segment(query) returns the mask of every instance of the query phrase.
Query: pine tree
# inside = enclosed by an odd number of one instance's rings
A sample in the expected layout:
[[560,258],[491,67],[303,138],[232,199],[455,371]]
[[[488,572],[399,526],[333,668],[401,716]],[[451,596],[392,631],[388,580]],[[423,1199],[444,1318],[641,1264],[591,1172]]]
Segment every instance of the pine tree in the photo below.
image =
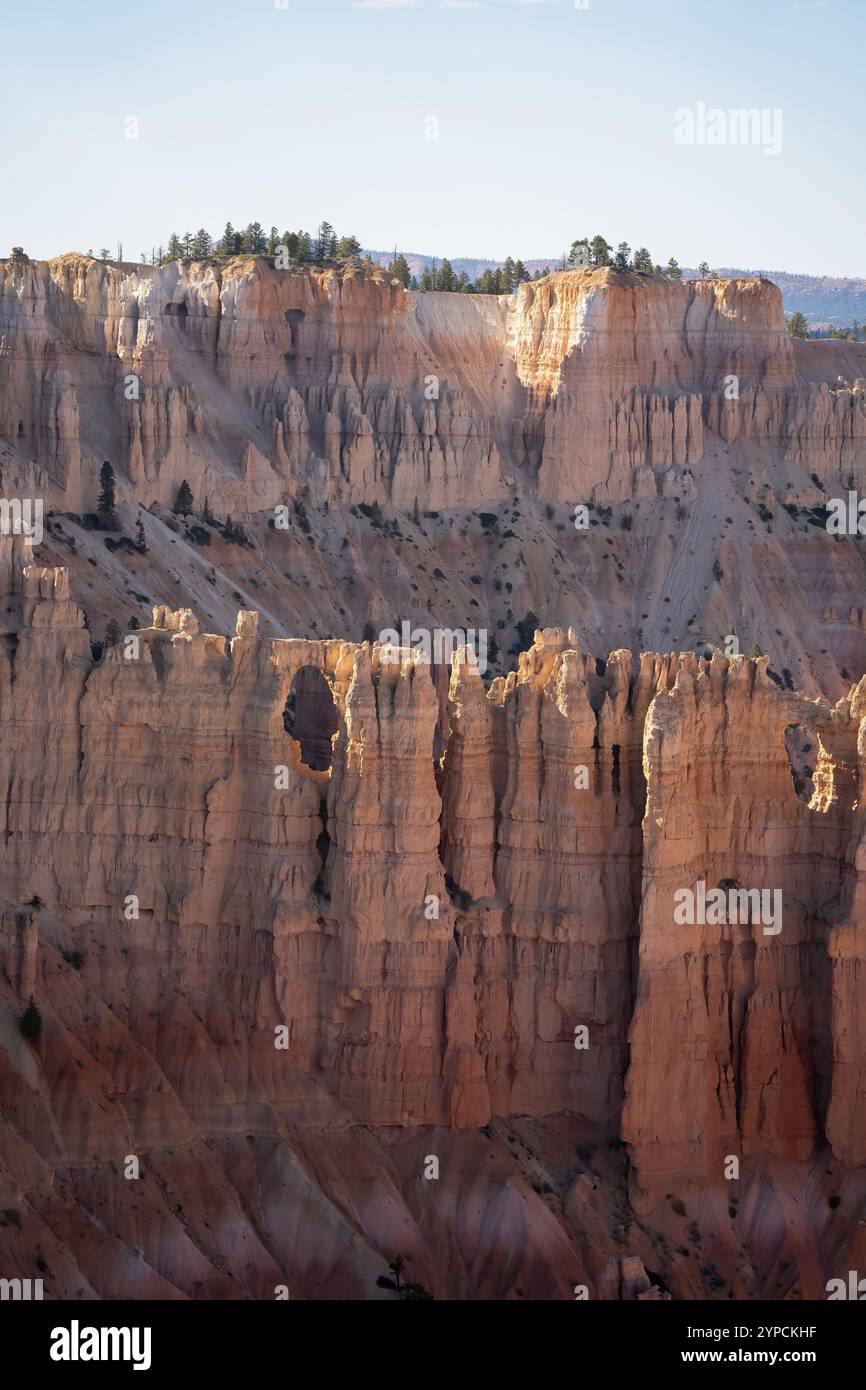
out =
[[36,1045],[40,1040],[43,1026],[41,1014],[31,995],[29,1002],[22,1015],[19,1024],[20,1032],[29,1043]]
[[706,261],[702,261],[698,268],[698,273],[701,278],[707,278],[710,273],[710,267]]
[[453,291],[456,287],[456,278],[454,270],[447,258],[443,260],[436,279],[436,286],[437,290],[446,292]]
[[189,515],[193,507],[193,494],[185,478],[179,486],[175,501],[172,509],[175,514],[185,517]]
[[166,254],[167,261],[173,261],[181,258],[183,254],[183,250],[181,242],[176,233],[172,233],[169,238]]
[[355,236],[351,235],[340,238],[336,248],[336,257],[339,259],[348,259],[360,255],[361,248],[361,244]]
[[277,226],[272,226],[270,232],[266,253],[270,257],[276,257],[279,245],[279,236]]
[[509,255],[500,269],[500,281],[502,293],[511,293],[514,285],[515,273],[514,262]]
[[681,268],[675,258],[671,257],[665,269],[665,273],[669,279],[682,279],[682,274]]
[[809,337],[807,321],[802,313],[798,311],[790,316],[786,321],[786,328],[789,335],[794,338],[799,339],[805,339]]
[[401,1286],[401,1278],[406,1262],[405,1257],[399,1254],[388,1264],[391,1271],[398,1291]]
[[313,261],[314,252],[312,239],[309,233],[305,231],[300,231],[298,235],[298,241],[297,258],[301,263]]
[[433,1296],[429,1290],[416,1281],[403,1280],[403,1273],[406,1267],[406,1258],[398,1254],[388,1265],[392,1277],[382,1275],[377,1278],[377,1286],[391,1290],[403,1301],[433,1301]]
[[252,222],[246,227],[241,237],[241,251],[246,254],[261,255],[265,253],[267,246],[267,238],[262,227],[259,222]]
[[585,237],[574,241],[571,246],[567,259],[568,266],[575,267],[589,264],[591,259],[589,242]]
[[620,272],[626,272],[629,268],[629,261],[631,249],[627,243],[622,242],[618,245],[614,261],[614,268]]
[[227,221],[222,237],[219,243],[219,250],[220,254],[227,257],[234,254],[234,244],[235,234],[234,229],[230,221]]
[[651,256],[647,248],[641,247],[635,251],[632,263],[633,270],[640,273],[652,274],[653,270],[653,264]]
[[529,274],[521,260],[519,258],[515,264],[514,276],[516,285],[527,282],[530,278]]
[[593,266],[606,266],[611,264],[611,247],[604,237],[598,234],[592,240],[590,244],[590,255]]
[[100,473],[100,489],[97,504],[97,513],[103,529],[112,530],[117,529],[117,519],[115,509],[115,478],[112,465],[106,460],[102,466]]
[[136,545],[139,552],[143,554],[147,553],[148,549],[145,531],[141,517],[138,517],[136,524]]
[[388,268],[391,274],[397,278],[405,287],[409,286],[411,276],[408,263],[403,255],[399,253],[391,263]]
[[319,226],[316,238],[314,252],[316,263],[321,264],[334,257],[336,249],[336,235],[330,222],[324,221]]
[[105,648],[113,647],[117,645],[121,637],[121,630],[119,625],[114,618],[109,620],[106,629],[104,643]]
[[192,239],[191,252],[193,259],[200,260],[206,259],[211,254],[213,242],[210,236],[206,229],[200,228]]

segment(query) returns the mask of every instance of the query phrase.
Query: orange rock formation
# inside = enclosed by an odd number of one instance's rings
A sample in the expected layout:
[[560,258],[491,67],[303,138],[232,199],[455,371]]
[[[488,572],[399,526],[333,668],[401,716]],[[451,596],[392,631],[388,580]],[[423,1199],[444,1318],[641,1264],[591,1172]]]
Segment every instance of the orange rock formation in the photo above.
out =
[[[409,293],[378,268],[276,271],[260,259],[133,268],[67,255],[50,262],[0,261],[0,469],[5,494],[45,498],[45,541],[0,536],[0,1274],[45,1275],[51,1296],[82,1297],[375,1297],[385,1262],[400,1250],[436,1297],[607,1298],[823,1296],[825,1281],[866,1258],[866,1034],[862,1023],[866,670],[860,554],[815,526],[829,491],[864,485],[863,354],[787,340],[778,290],[765,280],[672,283],[605,270],[556,274],[505,297]],[[487,681],[462,647],[447,670],[359,631],[413,616],[525,638],[530,613],[565,613]],[[149,550],[95,531],[89,520],[103,459],[115,464],[121,532],[139,512]],[[167,512],[182,478],[220,514],[245,519],[247,543],[203,521],[198,534]],[[775,659],[667,650],[701,637],[732,626],[777,644]],[[737,919],[677,920],[677,895],[700,888],[748,901]],[[104,647],[87,625],[151,599],[152,620]],[[592,504],[594,532],[581,539],[564,519],[576,503]],[[42,1038],[27,1042],[18,1023],[31,996],[43,1016]],[[778,931],[761,917],[761,891],[781,897]],[[277,507],[295,508],[292,538],[272,532]]]
[[[228,1200],[224,1184],[265,1183],[269,1204],[298,1182],[328,1189],[330,1167],[361,1124],[369,1135],[401,1135],[402,1182],[420,1183],[427,1156],[443,1161],[460,1135],[525,1119],[543,1128],[567,1123],[590,1144],[628,1142],[633,1211],[648,1216],[666,1196],[722,1188],[725,1157],[809,1165],[827,1148],[841,1167],[866,1163],[859,1105],[864,1086],[856,1003],[861,958],[855,943],[863,686],[834,706],[780,690],[766,675],[766,660],[613,655],[597,664],[559,630],[540,631],[515,672],[485,688],[463,653],[455,657],[449,702],[453,731],[440,767],[432,758],[438,703],[429,667],[412,653],[387,663],[378,644],[259,639],[255,613],[240,613],[234,638],[201,634],[192,613],[155,610],[154,623],[94,660],[82,612],[69,598],[66,573],[28,565],[21,576],[21,625],[0,670],[2,817],[4,1092],[0,1175],[40,1235],[96,1293],[257,1293],[285,1280],[291,1237],[272,1211],[254,1240],[249,1224],[216,1241],[225,1270],[188,1239],[183,1256],[162,1250],[162,1208],[146,1233],[118,1170],[137,1154],[166,1205],[183,1189],[179,1224],[188,1226],[189,1170],[201,1179],[199,1227]],[[698,881],[781,889],[785,913],[777,936],[755,921],[717,927],[676,925],[674,893]],[[330,772],[310,769],[282,719],[295,675],[312,667],[328,682],[338,721]],[[375,1207],[387,1197],[370,1161],[369,1211],[355,1209],[366,1183],[354,1172],[342,1216],[376,1244],[419,1249],[419,1269],[441,1293],[456,1291],[435,1259],[422,1197],[413,1224],[394,1227]],[[568,1250],[590,1283],[603,1274],[577,1252],[575,1226],[535,1211],[531,1261],[551,1258],[549,1296]],[[792,725],[812,731],[819,750],[811,805],[796,795],[784,734]],[[33,994],[46,1024],[36,1053],[16,1034],[15,1017]],[[87,1252],[133,1233],[140,1252],[129,1268]],[[374,1257],[341,1262],[331,1252],[324,1261],[357,1294]],[[323,1285],[299,1269],[296,1290],[321,1293]],[[244,1249],[254,1250],[255,1276],[235,1272]],[[548,1225],[564,1254],[545,1255]]]

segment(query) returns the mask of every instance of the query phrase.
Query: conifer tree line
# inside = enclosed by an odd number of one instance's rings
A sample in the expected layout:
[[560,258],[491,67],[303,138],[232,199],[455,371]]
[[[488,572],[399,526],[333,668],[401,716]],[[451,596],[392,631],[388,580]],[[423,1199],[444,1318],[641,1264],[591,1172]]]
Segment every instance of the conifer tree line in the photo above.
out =
[[[425,291],[433,290],[451,292],[505,294],[510,293],[520,284],[528,281],[532,278],[520,259],[514,260],[509,256],[501,267],[486,268],[474,283],[464,271],[457,275],[447,257],[439,265],[434,257],[431,265],[424,267],[420,276],[403,279],[409,288]],[[399,257],[389,268],[403,280],[401,260],[407,274],[409,269],[403,257]]]
[[[149,256],[143,251],[139,259],[145,264],[163,265],[179,259],[192,260],[243,255],[266,256],[275,260],[281,255],[296,263],[323,265],[361,256],[361,244],[355,235],[339,235],[328,221],[323,221],[314,234],[304,230],[280,232],[274,224],[268,233],[260,222],[252,222],[239,231],[228,221],[220,237],[215,238],[204,228],[180,236],[173,231],[165,247],[154,248]],[[522,283],[550,274],[550,266],[539,268],[532,276],[522,261],[508,256],[502,265],[486,269],[473,282],[464,270],[458,274],[447,257],[440,262],[435,259],[414,277],[405,256],[396,251],[387,269],[406,286],[412,290],[502,294],[509,294]],[[673,256],[664,267],[654,262],[646,246],[634,250],[624,241],[615,248],[600,234],[575,240],[561,261],[560,268],[609,266],[618,271],[631,271],[679,280],[683,273]],[[713,275],[705,261],[699,268],[700,275]],[[109,254],[106,248],[100,254],[104,260]]]
[[274,224],[268,233],[259,222],[250,223],[242,230],[236,230],[229,220],[220,237],[215,238],[203,227],[195,233],[187,232],[182,236],[172,232],[165,247],[154,248],[150,256],[141,253],[141,262],[161,265],[179,259],[201,260],[210,257],[230,257],[240,255],[261,255],[275,258],[284,246],[291,260],[317,264],[360,255],[362,245],[353,235],[339,237],[330,223],[323,220],[315,234],[302,230],[295,232],[286,230],[281,233]]
[[[180,236],[172,232],[165,247],[154,248],[149,258],[143,251],[140,261],[162,266],[178,259],[194,260],[243,255],[260,255],[276,259],[282,250],[294,262],[321,265],[360,256],[362,247],[354,235],[338,236],[331,224],[324,220],[314,235],[304,230],[280,232],[274,225],[267,234],[260,222],[251,223],[241,232],[228,221],[221,237],[215,240],[205,228]],[[498,294],[507,293],[531,278],[522,261],[508,257],[501,267],[486,269],[474,284],[463,271],[458,276],[448,259],[425,267],[420,276],[413,276],[405,256],[396,252],[387,268],[408,288],[419,290],[461,291]],[[105,250],[101,255],[105,260],[109,253]]]
[[[586,265],[592,267],[609,266],[620,272],[634,272],[662,276],[672,279],[682,279],[682,271],[676,259],[671,257],[665,266],[654,263],[648,248],[641,246],[633,252],[627,241],[620,242],[615,249],[602,235],[598,234],[592,238],[581,238],[574,241],[567,255],[563,257],[562,268]],[[699,274],[703,277],[715,275],[704,260],[699,267]]]
[[503,294],[511,293],[520,284],[549,273],[547,269],[538,271],[532,278],[521,260],[513,260],[509,255],[502,266],[485,269],[474,283],[464,271],[457,273],[448,259],[444,258],[440,264],[434,257],[430,265],[425,265],[418,276],[412,275],[408,262],[403,254],[396,254],[387,268],[406,288],[423,292],[432,291]]
[[851,326],[846,327],[810,328],[807,321],[802,313],[794,313],[786,322],[788,331],[792,336],[817,339],[833,339],[857,342],[866,341],[866,325],[861,327],[855,318]]

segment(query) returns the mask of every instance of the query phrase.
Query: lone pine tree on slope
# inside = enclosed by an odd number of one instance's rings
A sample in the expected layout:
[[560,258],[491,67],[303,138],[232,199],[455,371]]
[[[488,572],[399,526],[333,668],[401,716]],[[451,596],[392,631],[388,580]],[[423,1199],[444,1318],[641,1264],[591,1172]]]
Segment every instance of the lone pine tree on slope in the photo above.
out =
[[175,501],[173,508],[174,513],[185,517],[189,515],[193,508],[193,495],[188,483],[184,478],[179,486]]
[[116,529],[117,523],[115,508],[115,479],[113,469],[109,461],[104,461],[100,473],[100,490],[97,503],[97,514],[104,529]]
[[37,1044],[41,1038],[42,1030],[42,1016],[31,995],[27,1006],[22,1015],[19,1024],[20,1032],[29,1043]]

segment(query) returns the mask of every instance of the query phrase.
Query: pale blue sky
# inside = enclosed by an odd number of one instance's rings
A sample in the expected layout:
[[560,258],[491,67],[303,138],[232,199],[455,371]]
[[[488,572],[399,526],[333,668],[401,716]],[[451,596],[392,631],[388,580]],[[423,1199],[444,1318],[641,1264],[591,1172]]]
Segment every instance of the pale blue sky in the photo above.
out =
[[[312,228],[324,217],[369,245],[455,256],[555,256],[579,234],[647,244],[654,258],[832,274],[865,275],[863,137],[866,126],[866,0],[591,0],[584,11],[569,0],[480,0],[477,4],[384,0],[290,0],[283,10],[271,0],[20,1],[3,15],[0,92],[3,138],[0,255],[17,243],[37,257],[124,243],[126,257],[201,224],[217,235],[227,220]],[[702,101],[709,106],[782,108],[783,148],[775,158],[755,146],[676,145],[673,113]],[[124,139],[124,119],[133,114],[140,122],[139,140]],[[439,120],[438,140],[424,135],[431,115]]]

